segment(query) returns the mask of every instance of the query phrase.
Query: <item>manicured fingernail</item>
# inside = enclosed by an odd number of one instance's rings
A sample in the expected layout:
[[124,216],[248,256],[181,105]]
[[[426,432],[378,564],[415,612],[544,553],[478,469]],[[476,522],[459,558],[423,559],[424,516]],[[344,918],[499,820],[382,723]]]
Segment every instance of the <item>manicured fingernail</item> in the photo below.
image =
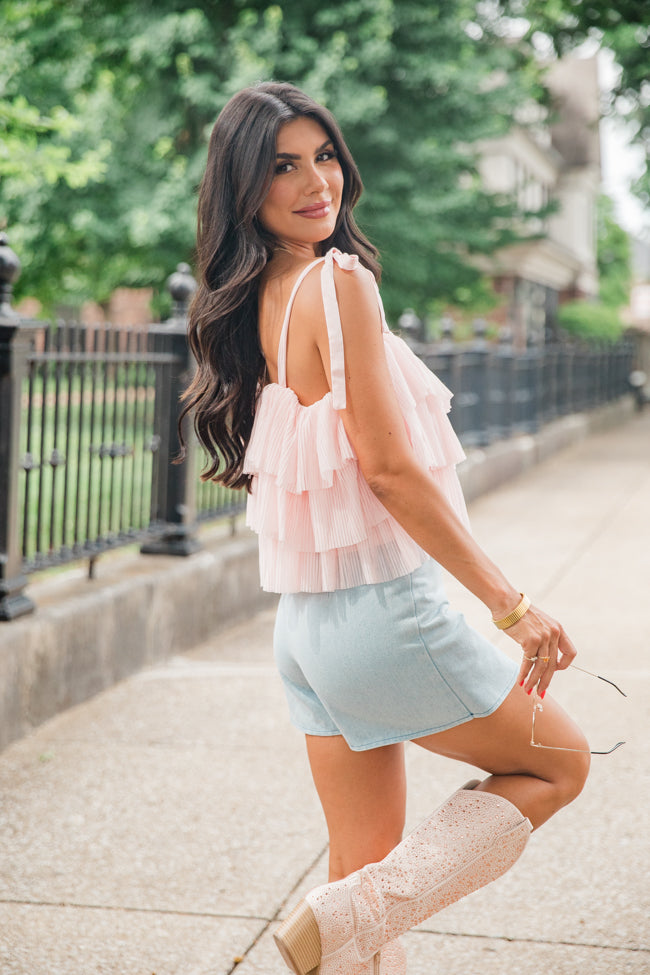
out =
[[546,692],[546,690],[543,690],[540,694],[540,698],[543,700],[545,696]]
[[519,682],[519,686],[522,687],[523,687],[524,683],[525,683],[525,679],[523,679]]
[[532,690],[532,688],[528,690],[527,693],[530,696],[532,693],[533,688]]

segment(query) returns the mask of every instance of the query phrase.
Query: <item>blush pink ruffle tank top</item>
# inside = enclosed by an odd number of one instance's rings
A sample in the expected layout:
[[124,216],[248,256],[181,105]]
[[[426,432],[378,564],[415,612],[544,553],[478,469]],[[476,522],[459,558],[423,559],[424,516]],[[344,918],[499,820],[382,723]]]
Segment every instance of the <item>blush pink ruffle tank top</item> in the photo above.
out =
[[[252,476],[245,523],[259,534],[260,573],[262,588],[272,592],[323,592],[388,581],[416,570],[428,557],[374,495],[362,473],[338,411],[346,407],[343,338],[334,281],[334,261],[345,271],[358,267],[358,257],[333,249],[306,267],[295,282],[287,307],[278,348],[278,382],[265,385],[259,394],[252,433],[245,456],[244,471]],[[448,419],[451,393],[397,335],[389,331],[378,292],[386,357],[393,385],[414,453],[428,469],[459,516],[467,523],[465,503],[454,466],[466,457]],[[304,276],[320,261],[322,291],[331,357],[331,391],[310,406],[302,405],[286,381],[287,336],[292,305]]]

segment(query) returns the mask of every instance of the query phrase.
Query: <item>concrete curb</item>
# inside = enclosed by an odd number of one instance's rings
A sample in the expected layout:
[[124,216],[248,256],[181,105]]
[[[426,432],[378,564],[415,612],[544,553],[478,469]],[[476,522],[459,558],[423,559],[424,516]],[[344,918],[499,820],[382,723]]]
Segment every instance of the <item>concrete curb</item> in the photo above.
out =
[[[203,550],[186,558],[141,555],[128,552],[99,559],[97,578],[88,581],[83,570],[73,570],[29,587],[38,608],[33,615],[0,624],[0,749],[63,710],[81,702],[148,665],[191,648],[215,635],[219,631],[273,604],[276,597],[259,589],[257,539],[244,529],[234,537],[226,536],[223,525],[202,534]],[[499,486],[561,449],[597,431],[623,423],[633,415],[633,400],[627,397],[608,406],[553,422],[535,435],[521,436],[470,452],[459,473],[468,502]]]

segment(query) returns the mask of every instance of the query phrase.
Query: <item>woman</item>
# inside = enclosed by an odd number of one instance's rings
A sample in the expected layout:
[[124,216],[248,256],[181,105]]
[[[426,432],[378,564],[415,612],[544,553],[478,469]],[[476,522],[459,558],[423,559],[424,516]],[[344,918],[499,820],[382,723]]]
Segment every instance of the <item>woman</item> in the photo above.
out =
[[[401,975],[406,967],[398,936],[453,901],[502,874],[519,856],[531,831],[579,794],[588,772],[588,747],[581,733],[551,698],[544,703],[545,735],[557,751],[530,747],[531,696],[543,698],[555,671],[567,668],[577,653],[561,626],[517,591],[470,535],[454,465],[464,457],[447,419],[450,393],[386,327],[377,288],[377,252],[357,228],[351,212],[362,190],[357,170],[332,115],[291,85],[267,83],[240,92],[225,106],[214,127],[199,202],[198,250],[201,280],[190,318],[190,341],[199,367],[185,398],[199,437],[213,459],[205,476],[249,489],[248,522],[260,535],[260,566],[263,588],[281,593],[273,645],[294,723],[305,733],[312,774],[325,813],[330,839],[330,883],[311,892],[276,932],[277,945],[294,973]],[[403,841],[405,790],[403,744],[404,740],[483,769],[489,776],[460,789]],[[523,651],[519,668],[450,609],[440,585],[440,564],[477,596]]]

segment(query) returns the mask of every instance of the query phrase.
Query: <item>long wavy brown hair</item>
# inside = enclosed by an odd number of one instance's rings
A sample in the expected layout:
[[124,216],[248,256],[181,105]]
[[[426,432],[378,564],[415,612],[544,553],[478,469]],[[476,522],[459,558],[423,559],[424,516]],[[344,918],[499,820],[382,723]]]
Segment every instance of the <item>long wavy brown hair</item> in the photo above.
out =
[[[320,245],[322,254],[332,245],[347,253],[357,254],[364,265],[379,279],[378,252],[357,227],[351,212],[362,191],[360,175],[332,114],[291,84],[268,82],[241,91],[228,102],[218,116],[211,135],[206,170],[199,190],[197,248],[199,285],[190,309],[188,337],[198,367],[185,394],[181,420],[190,412],[197,437],[211,459],[200,477],[237,488],[249,485],[250,478],[243,473],[244,456],[252,430],[258,393],[265,380],[265,361],[259,344],[257,312],[260,275],[279,243],[261,224],[257,216],[274,177],[277,135],[281,126],[299,117],[312,118],[322,126],[332,141],[344,176],[342,200],[334,233]],[[182,451],[184,456],[184,443],[179,423]]]

